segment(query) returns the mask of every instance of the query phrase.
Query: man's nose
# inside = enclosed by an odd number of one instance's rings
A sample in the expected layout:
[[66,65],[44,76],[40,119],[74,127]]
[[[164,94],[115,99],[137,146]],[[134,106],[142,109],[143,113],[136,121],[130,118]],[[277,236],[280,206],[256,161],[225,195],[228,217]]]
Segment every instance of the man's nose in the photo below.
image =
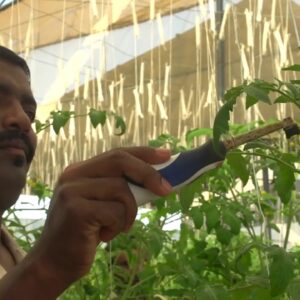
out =
[[2,126],[7,130],[18,130],[22,132],[28,132],[31,128],[31,122],[28,116],[19,102],[14,102],[6,109],[4,111],[4,117],[2,120]]

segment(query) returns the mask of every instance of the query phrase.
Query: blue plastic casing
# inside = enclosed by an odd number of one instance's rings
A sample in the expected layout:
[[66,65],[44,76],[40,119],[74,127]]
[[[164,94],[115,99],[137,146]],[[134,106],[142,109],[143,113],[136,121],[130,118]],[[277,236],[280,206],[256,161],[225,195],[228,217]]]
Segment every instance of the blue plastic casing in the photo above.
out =
[[[212,140],[195,149],[177,154],[172,156],[170,160],[163,164],[153,165],[154,168],[159,171],[162,176],[172,185],[173,191],[177,191],[182,187],[193,181],[204,173],[219,166],[224,161],[226,153],[226,149],[223,143],[220,142],[219,153],[214,150]],[[129,186],[136,200],[137,205],[139,206],[152,201],[159,197],[141,186],[130,182]]]

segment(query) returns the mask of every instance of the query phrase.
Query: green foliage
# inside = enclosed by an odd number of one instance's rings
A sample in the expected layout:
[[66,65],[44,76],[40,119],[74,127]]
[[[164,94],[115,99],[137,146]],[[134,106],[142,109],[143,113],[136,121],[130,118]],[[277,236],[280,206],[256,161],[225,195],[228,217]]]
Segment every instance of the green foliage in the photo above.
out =
[[[213,129],[213,140],[215,148],[218,149],[218,142],[223,134],[227,133],[229,130],[230,113],[233,109],[235,105],[242,95],[246,96],[245,108],[247,109],[259,102],[263,102],[271,105],[272,103],[270,95],[272,93],[276,97],[273,103],[293,103],[300,109],[300,88],[297,84],[300,82],[296,81],[283,82],[278,79],[275,83],[271,83],[257,79],[250,83],[246,81],[242,84],[227,91],[224,97],[224,104],[215,117]],[[285,71],[295,71],[299,72],[300,65],[294,65],[283,69]]]
[[94,128],[97,128],[98,125],[104,126],[106,123],[108,117],[112,117],[114,119],[116,132],[115,131],[115,135],[123,135],[126,131],[126,124],[122,117],[112,112],[97,110],[92,107],[88,113],[79,115],[72,111],[63,110],[55,111],[50,112],[50,118],[43,123],[39,120],[35,120],[35,127],[36,133],[38,133],[48,128],[48,127],[52,127],[55,133],[59,134],[60,130],[66,126],[71,118],[87,117],[88,116],[91,123]]
[[270,276],[271,296],[277,296],[283,294],[288,286],[288,285],[293,277],[293,273],[294,265],[292,260],[289,254],[283,249],[278,247],[275,247],[270,250],[270,254],[272,258],[272,262],[270,268]]
[[[299,300],[300,288],[300,247],[288,248],[291,222],[300,222],[300,213],[299,196],[295,191],[296,172],[300,161],[299,148],[296,143],[292,146],[278,135],[250,142],[243,147],[229,152],[222,167],[209,171],[179,192],[157,200],[149,212],[143,214],[128,234],[121,234],[109,244],[99,246],[91,272],[67,290],[59,299],[63,300],[151,299],[216,300]],[[299,107],[299,81],[269,83],[261,80],[255,80],[230,89],[225,93],[223,106],[219,111],[214,122],[213,137],[216,146],[224,133],[234,135],[244,133],[255,127],[265,125],[262,121],[245,124],[230,124],[230,113],[241,96],[246,95],[246,109],[260,102],[275,105],[279,103],[291,103]],[[174,153],[191,149],[198,139],[210,138],[213,132],[209,129],[196,129],[189,130],[185,138],[186,144],[180,145],[180,139],[169,134],[162,134],[148,144],[154,147],[168,146]],[[6,220],[8,227],[15,232],[20,244],[29,250],[40,233],[41,228],[30,229],[23,225],[12,209]],[[125,133],[126,125],[122,118],[110,113],[93,109],[88,113],[93,126],[104,126],[107,117],[115,118],[116,129],[121,133]],[[74,115],[60,112],[53,114],[52,122],[43,124],[37,122],[36,126],[41,130],[53,125],[55,115],[57,132]],[[29,182],[33,192],[38,195],[41,200],[51,195],[51,191],[47,185],[35,180]],[[266,170],[273,175],[266,191],[257,178]],[[174,220],[180,220],[180,228],[165,230],[166,226],[173,224]],[[286,224],[286,230],[282,231],[278,223],[278,215]],[[284,70],[300,72],[300,65],[294,65]],[[280,244],[275,236],[278,232],[285,238]]]

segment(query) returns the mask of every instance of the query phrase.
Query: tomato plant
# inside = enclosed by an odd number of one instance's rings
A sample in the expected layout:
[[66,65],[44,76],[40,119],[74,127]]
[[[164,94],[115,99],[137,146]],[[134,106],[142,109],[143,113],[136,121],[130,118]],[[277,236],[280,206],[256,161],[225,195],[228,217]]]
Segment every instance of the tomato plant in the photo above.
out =
[[[250,143],[229,152],[222,167],[209,171],[176,194],[161,198],[154,202],[152,209],[142,214],[128,234],[123,234],[107,245],[99,245],[93,268],[89,274],[71,287],[60,297],[64,300],[89,299],[166,299],[245,300],[298,300],[300,293],[300,248],[291,244],[291,229],[294,224],[300,223],[300,197],[295,187],[296,180],[299,173],[299,139],[296,137],[286,142],[279,133],[277,135]],[[196,138],[213,138],[216,145],[224,134],[236,134],[264,124],[262,121],[247,125],[230,123],[230,112],[234,109],[234,105],[245,96],[247,109],[261,101],[273,105],[280,103],[290,103],[300,108],[300,81],[295,80],[287,82],[276,80],[273,84],[259,79],[230,89],[225,93],[223,105],[216,116],[213,129],[204,128],[191,130],[186,134],[186,145],[180,145],[180,140],[168,134],[163,134],[149,144],[154,147],[169,146],[174,153],[191,149]],[[29,232],[15,220],[7,219],[7,226],[20,233],[21,243],[29,248],[34,239],[28,239]],[[106,116],[103,112],[90,111],[92,125],[104,124]],[[66,117],[73,115],[59,112],[52,115],[53,124],[59,122],[57,130],[65,124]],[[42,198],[49,193],[49,187],[33,182],[36,192]],[[180,227],[169,231],[164,228],[175,220],[179,221]],[[300,65],[295,65],[285,69],[287,71],[300,71]],[[118,123],[122,130],[127,127],[118,119]],[[40,229],[36,229],[35,237]],[[258,179],[263,175],[263,180]]]

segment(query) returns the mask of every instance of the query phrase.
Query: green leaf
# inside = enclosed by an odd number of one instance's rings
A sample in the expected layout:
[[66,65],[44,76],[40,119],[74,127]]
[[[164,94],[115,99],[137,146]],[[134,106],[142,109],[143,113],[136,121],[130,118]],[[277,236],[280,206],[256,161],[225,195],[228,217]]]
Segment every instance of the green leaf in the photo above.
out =
[[239,273],[240,272],[242,274],[247,274],[248,271],[252,264],[252,261],[250,252],[247,252],[240,256],[236,263],[236,267]]
[[236,235],[240,233],[241,226],[241,222],[239,218],[229,209],[227,209],[222,212],[222,218],[223,222],[229,226],[232,233]]
[[153,203],[157,210],[162,210],[165,206],[166,199],[165,197],[161,197],[157,199],[153,202]]
[[274,149],[270,144],[268,141],[261,140],[257,140],[257,141],[250,142],[245,145],[244,148],[245,151],[251,149],[257,149],[255,148],[263,149],[274,150]]
[[251,285],[251,286],[248,285],[244,287],[239,287],[231,290],[230,293],[230,299],[233,300],[270,300],[275,299],[271,297],[270,292],[269,290],[255,285]]
[[284,293],[286,290],[289,283],[293,277],[294,264],[290,256],[286,253],[284,249],[277,247],[279,248],[274,250],[271,254],[272,257],[273,255],[273,260],[270,267],[270,276],[269,276],[271,288],[271,295],[274,296],[278,296]]
[[208,204],[204,205],[203,203],[202,209],[204,210],[206,218],[206,224],[208,233],[210,233],[212,229],[217,227],[219,225],[220,221],[220,213],[217,207],[213,204]]
[[290,101],[292,100],[287,97],[283,95],[281,95],[275,99],[274,103],[285,103],[292,102]]
[[256,104],[259,100],[256,98],[249,95],[247,95],[246,98],[246,109],[248,109],[252,106]]
[[195,138],[203,136],[211,136],[212,134],[212,129],[210,128],[196,128],[198,129],[189,130],[186,135],[186,144],[190,146]]
[[158,139],[154,139],[156,140],[150,140],[148,144],[149,146],[155,148],[159,148],[165,145],[166,143],[165,141]]
[[51,111],[52,121],[53,119],[52,125],[55,132],[57,134],[59,133],[60,129],[64,127],[69,120],[71,116],[73,113],[69,111],[53,111],[52,113]]
[[258,101],[262,101],[268,104],[271,104],[271,101],[267,92],[263,89],[253,85],[252,83],[244,88],[244,92],[249,96],[252,98],[256,99]]
[[278,163],[278,169],[277,176],[275,182],[275,188],[281,200],[284,204],[286,204],[290,201],[292,192],[293,188],[294,190],[295,176],[294,171],[290,168],[284,164]]
[[300,72],[300,66],[299,64],[295,64],[284,68],[282,68],[282,71],[293,71]]
[[227,229],[222,227],[218,227],[216,230],[216,232],[217,240],[221,243],[225,245],[228,245],[230,242],[233,236],[232,232]]
[[195,293],[195,298],[192,299],[199,300],[225,300],[229,299],[228,294],[228,293],[224,287],[222,286],[216,286],[205,284],[201,284],[197,289]]
[[38,133],[43,129],[43,125],[45,124],[41,123],[38,119],[35,119],[35,129],[36,133]]
[[96,128],[100,123],[102,126],[105,125],[107,115],[106,111],[99,111],[92,108],[89,113],[90,120],[91,122],[93,127]]
[[294,84],[300,85],[300,80],[290,80],[291,83]]
[[237,99],[233,98],[224,104],[218,112],[215,118],[213,128],[213,144],[215,149],[219,151],[219,142],[221,135],[228,132],[229,128],[230,113],[233,109],[233,107],[236,103]]
[[193,187],[188,185],[181,189],[179,196],[180,198],[180,202],[182,209],[183,213],[185,213],[188,211],[192,204],[194,199],[195,192]]
[[292,94],[295,99],[299,99],[300,95],[300,91],[299,87],[296,86],[296,85],[289,83],[285,83],[286,87],[290,90]]
[[150,232],[147,237],[148,237],[147,245],[151,252],[154,256],[155,258],[159,254],[163,246],[163,241],[160,232],[156,230],[151,230],[151,234]]
[[160,134],[157,139],[149,141],[149,146],[157,148],[157,147],[161,147],[167,144],[169,144],[173,147],[171,148],[176,148],[178,142],[180,142],[181,141],[177,138],[169,134]]
[[275,223],[271,223],[267,226],[269,226],[269,228],[274,230],[279,233],[280,233],[280,229]]
[[123,135],[126,131],[126,124],[122,117],[115,115],[115,125],[116,129],[120,130],[120,132],[118,133],[114,133],[119,136]]
[[295,280],[291,281],[288,287],[288,294],[291,300],[300,300],[300,280],[298,279],[299,280]]
[[227,153],[227,161],[229,165],[233,170],[236,175],[240,178],[244,186],[247,184],[249,177],[250,173],[247,167],[248,164],[246,160],[242,155],[242,151],[238,149]]
[[91,284],[87,282],[83,285],[83,287],[85,294],[90,296],[95,294],[98,293],[98,288],[97,288]]
[[203,225],[204,219],[202,211],[198,208],[197,207],[193,207],[190,211],[189,214],[193,221],[196,229],[200,229]]
[[187,224],[183,223],[181,223],[180,228],[180,235],[178,243],[179,250],[183,251],[187,246],[188,240],[190,229],[190,228]]

